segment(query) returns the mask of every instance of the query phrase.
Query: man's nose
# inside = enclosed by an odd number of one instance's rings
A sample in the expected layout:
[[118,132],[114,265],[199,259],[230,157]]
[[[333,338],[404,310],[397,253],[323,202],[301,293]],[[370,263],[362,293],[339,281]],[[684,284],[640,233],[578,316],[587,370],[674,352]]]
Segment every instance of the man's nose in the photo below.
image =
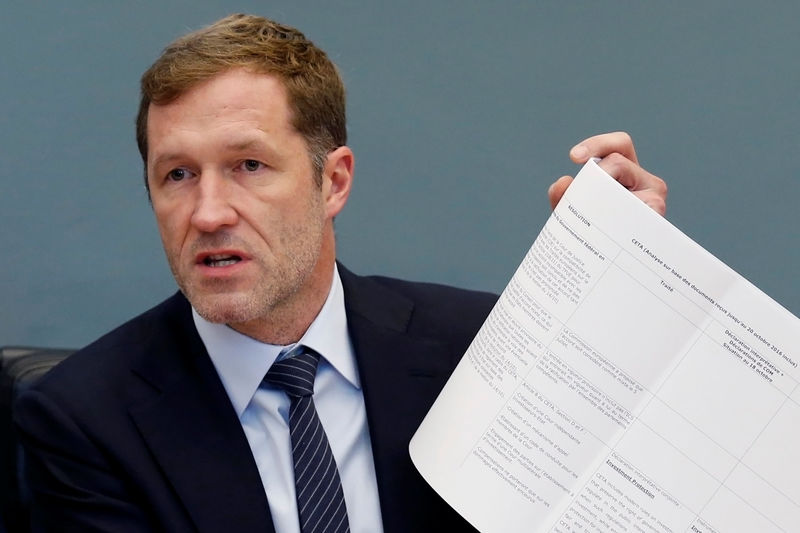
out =
[[195,209],[192,216],[191,222],[199,231],[210,233],[223,227],[235,225],[238,220],[238,214],[231,204],[232,186],[224,176],[210,173],[201,176],[198,185]]

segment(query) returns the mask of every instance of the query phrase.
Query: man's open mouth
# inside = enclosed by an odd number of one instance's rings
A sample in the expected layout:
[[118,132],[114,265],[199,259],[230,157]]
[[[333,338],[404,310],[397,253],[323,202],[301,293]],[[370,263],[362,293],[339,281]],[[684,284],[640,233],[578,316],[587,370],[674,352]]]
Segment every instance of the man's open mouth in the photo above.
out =
[[215,255],[211,255],[207,256],[203,259],[203,264],[210,267],[223,267],[232,265],[237,263],[243,259],[239,256],[235,255],[220,254]]

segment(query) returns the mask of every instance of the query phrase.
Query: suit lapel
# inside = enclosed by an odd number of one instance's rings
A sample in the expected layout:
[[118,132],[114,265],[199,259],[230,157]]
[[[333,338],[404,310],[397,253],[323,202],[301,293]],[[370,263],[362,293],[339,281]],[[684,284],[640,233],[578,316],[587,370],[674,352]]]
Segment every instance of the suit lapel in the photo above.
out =
[[158,331],[170,331],[169,339],[152,339],[153,354],[134,371],[158,390],[151,401],[131,407],[130,412],[150,450],[191,517],[199,531],[218,531],[224,529],[240,531],[274,531],[260,477],[242,428],[233,408],[192,322],[188,302],[183,308],[168,314],[174,321]]
[[408,443],[452,371],[455,359],[450,346],[442,342],[410,335],[407,330],[414,310],[413,302],[368,278],[355,277],[340,265],[340,272],[344,288],[349,330],[357,358],[366,407],[385,533],[420,531],[432,526],[427,521],[429,517],[449,513],[448,508],[420,476],[411,462],[408,451]]

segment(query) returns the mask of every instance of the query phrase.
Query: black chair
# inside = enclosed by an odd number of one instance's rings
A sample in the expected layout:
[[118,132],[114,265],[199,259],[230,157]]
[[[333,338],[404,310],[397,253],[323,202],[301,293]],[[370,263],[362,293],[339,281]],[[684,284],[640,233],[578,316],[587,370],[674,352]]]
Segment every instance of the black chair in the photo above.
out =
[[12,420],[12,407],[15,398],[54,366],[71,354],[75,350],[12,346],[0,347],[0,466],[0,477],[0,533],[5,528],[6,533],[23,533],[29,531],[29,494],[23,477],[24,457]]

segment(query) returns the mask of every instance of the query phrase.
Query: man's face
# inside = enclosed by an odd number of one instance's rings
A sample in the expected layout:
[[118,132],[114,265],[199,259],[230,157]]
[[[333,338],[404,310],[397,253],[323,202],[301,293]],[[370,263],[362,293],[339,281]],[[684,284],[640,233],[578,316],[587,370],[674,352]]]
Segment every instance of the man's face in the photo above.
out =
[[319,299],[319,290],[327,291],[333,262],[332,212],[326,205],[327,183],[320,188],[315,183],[306,141],[290,124],[290,111],[283,85],[276,77],[235,69],[223,73],[191,89],[170,104],[150,106],[148,118],[148,143],[147,172],[153,207],[170,267],[179,285],[196,310],[207,320],[228,324],[253,336],[253,324],[279,314],[287,314]]

